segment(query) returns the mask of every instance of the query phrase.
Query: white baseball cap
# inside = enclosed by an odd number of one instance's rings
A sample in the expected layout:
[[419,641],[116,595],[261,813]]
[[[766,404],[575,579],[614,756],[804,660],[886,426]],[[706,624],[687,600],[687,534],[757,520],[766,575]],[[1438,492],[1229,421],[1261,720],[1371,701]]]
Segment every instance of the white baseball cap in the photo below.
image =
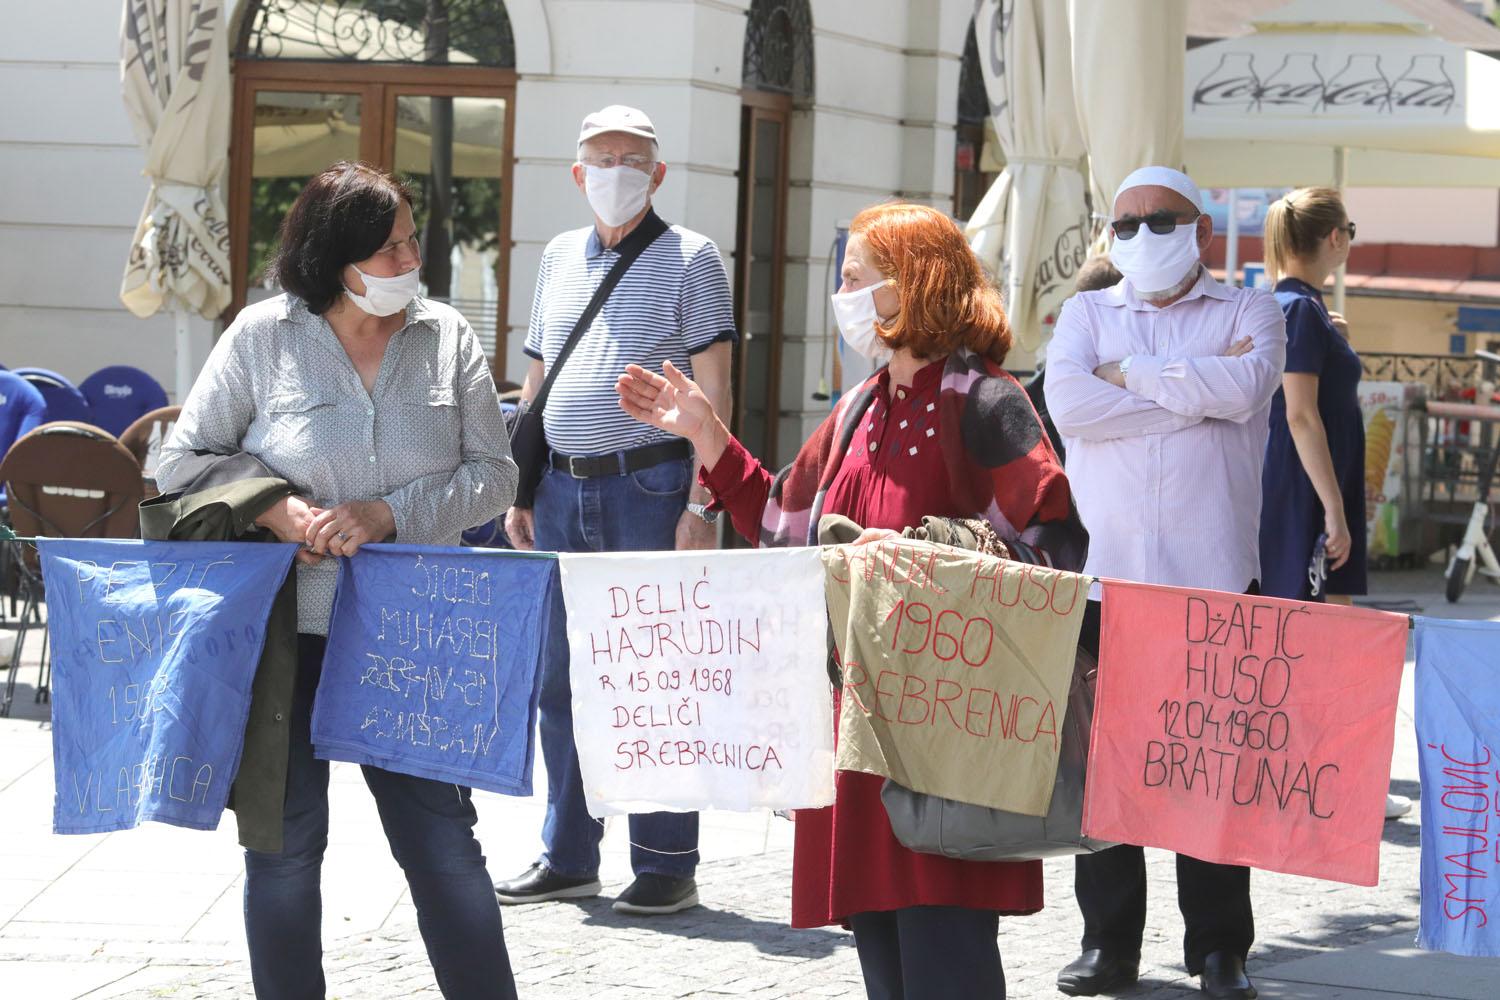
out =
[[578,140],[579,144],[597,135],[612,132],[621,132],[638,136],[655,141],[657,138],[654,126],[645,113],[637,109],[620,105],[611,105],[586,116],[583,120]]

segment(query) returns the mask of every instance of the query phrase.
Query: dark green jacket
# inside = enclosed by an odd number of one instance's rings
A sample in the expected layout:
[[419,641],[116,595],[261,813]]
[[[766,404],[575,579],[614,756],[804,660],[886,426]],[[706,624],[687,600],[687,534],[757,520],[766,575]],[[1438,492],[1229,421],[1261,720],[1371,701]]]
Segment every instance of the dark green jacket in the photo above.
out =
[[[230,805],[236,812],[240,844],[256,852],[281,853],[290,721],[297,663],[297,605],[294,568],[275,597],[265,631],[265,642],[252,687],[251,704],[239,769],[231,790]],[[270,533],[254,524],[255,518],[294,490],[285,480],[260,477],[158,496],[140,504],[142,537],[149,540],[198,541],[272,541]]]

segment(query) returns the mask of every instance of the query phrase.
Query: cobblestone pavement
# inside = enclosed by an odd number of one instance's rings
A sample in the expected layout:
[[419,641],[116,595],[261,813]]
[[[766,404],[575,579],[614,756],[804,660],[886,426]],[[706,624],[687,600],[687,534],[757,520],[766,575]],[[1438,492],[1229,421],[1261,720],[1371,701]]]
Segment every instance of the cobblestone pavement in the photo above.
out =
[[[699,870],[703,907],[670,917],[626,920],[610,911],[607,896],[577,904],[559,903],[505,909],[506,936],[521,996],[543,1000],[650,1000],[685,997],[739,997],[747,1000],[864,996],[851,936],[839,929],[795,930],[788,927],[790,855],[779,852],[705,865]],[[1418,831],[1414,818],[1386,824],[1380,887],[1364,888],[1258,871],[1252,878],[1258,935],[1250,970],[1416,930]],[[1012,998],[1060,997],[1053,984],[1057,970],[1074,956],[1081,925],[1071,897],[1071,860],[1047,863],[1047,909],[1031,917],[1003,919],[1000,938]],[[350,938],[329,945],[325,961],[330,997],[352,1000],[439,996],[414,925],[388,933]],[[1124,996],[1152,1000],[1197,995],[1196,981],[1187,979],[1180,963],[1181,920],[1176,910],[1172,855],[1154,850],[1148,853],[1151,907],[1143,958],[1142,983]],[[250,997],[248,964],[235,960],[180,980],[129,994],[130,1000]],[[1416,795],[1414,784],[1396,782],[1396,790]]]

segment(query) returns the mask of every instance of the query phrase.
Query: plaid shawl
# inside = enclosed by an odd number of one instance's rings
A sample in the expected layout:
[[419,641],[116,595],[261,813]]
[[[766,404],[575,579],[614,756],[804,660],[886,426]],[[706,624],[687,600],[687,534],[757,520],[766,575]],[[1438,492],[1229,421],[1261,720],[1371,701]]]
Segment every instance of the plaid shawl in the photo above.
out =
[[[1016,379],[994,363],[963,349],[948,357],[941,377],[938,406],[938,434],[956,507],[989,523],[1018,559],[1081,571],[1087,551],[1087,535],[1074,506],[1066,477],[1029,397]],[[879,373],[845,395],[787,468],[776,476],[761,519],[759,546],[815,545],[825,497],[862,417],[874,398]]]

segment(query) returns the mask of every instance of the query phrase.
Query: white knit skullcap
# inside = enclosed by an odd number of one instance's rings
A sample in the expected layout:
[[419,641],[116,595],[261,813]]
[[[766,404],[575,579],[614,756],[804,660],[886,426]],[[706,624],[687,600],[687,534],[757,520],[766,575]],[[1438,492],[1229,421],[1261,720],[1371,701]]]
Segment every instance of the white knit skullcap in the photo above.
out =
[[1115,201],[1126,191],[1137,187],[1148,186],[1158,186],[1167,188],[1180,194],[1193,204],[1198,211],[1203,211],[1203,200],[1198,187],[1188,176],[1180,171],[1168,167],[1152,165],[1139,168],[1127,176],[1116,192]]

